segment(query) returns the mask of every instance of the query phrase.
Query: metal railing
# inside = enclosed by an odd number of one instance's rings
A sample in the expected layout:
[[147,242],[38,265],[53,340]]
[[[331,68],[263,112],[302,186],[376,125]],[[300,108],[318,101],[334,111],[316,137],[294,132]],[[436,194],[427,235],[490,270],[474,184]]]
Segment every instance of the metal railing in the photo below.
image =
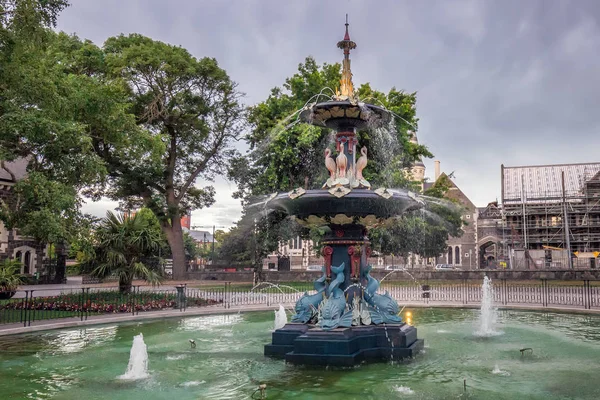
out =
[[[209,287],[191,288],[184,286],[166,289],[149,286],[132,286],[130,293],[120,293],[117,287],[93,287],[69,289],[46,289],[18,291],[11,299],[0,300],[0,324],[19,324],[29,326],[36,321],[56,319],[78,319],[82,321],[94,316],[117,314],[137,315],[141,312],[168,310],[184,311],[189,308],[212,306],[227,308],[243,306],[261,305],[294,304],[304,293],[315,294],[310,283],[291,286],[268,286],[253,289],[227,282]],[[600,287],[586,280],[569,285],[558,285],[544,279],[537,283],[515,283],[505,280],[495,280],[494,285],[494,302],[498,305],[529,305],[541,307],[563,306],[587,309],[600,308]],[[469,305],[480,304],[482,294],[481,283],[466,280],[462,281],[425,285],[387,282],[380,287],[379,293],[387,292],[401,304],[407,302],[418,302],[434,305],[448,304]]]
[[127,314],[136,315],[141,312],[177,309],[184,312],[187,307],[194,307],[216,305],[222,305],[225,298],[225,287],[216,287],[200,291],[190,290],[183,286],[179,289],[162,289],[149,286],[132,286],[130,293],[120,293],[117,287],[93,287],[70,289],[46,289],[17,291],[11,299],[0,300],[0,324],[11,324],[18,323],[29,327],[33,321],[56,319],[77,318],[82,321],[94,316],[112,314]]
[[[545,307],[559,306],[576,307],[587,309],[600,307],[600,286],[593,286],[589,280],[578,282],[571,285],[556,285],[547,280],[541,280],[539,284],[532,284],[512,283],[506,280],[495,280],[494,285],[494,303],[498,305],[529,305]],[[381,286],[380,291],[388,291],[393,298],[400,302],[407,302],[440,303],[447,302],[466,305],[480,303],[482,295],[481,284],[468,281],[456,282],[457,283],[424,285],[396,286],[392,283]]]

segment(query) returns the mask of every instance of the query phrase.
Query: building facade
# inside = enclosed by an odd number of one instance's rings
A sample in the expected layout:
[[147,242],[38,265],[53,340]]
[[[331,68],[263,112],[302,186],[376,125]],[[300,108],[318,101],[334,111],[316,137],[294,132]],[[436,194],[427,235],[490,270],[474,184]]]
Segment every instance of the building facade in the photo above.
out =
[[488,204],[486,207],[478,208],[477,217],[477,252],[478,256],[477,261],[480,268],[492,267],[507,268],[508,266],[507,258],[506,239],[502,210],[497,201]]
[[[450,186],[445,196],[449,199],[457,203],[462,209],[462,218],[465,224],[463,227],[463,235],[459,237],[449,237],[447,244],[447,250],[445,254],[437,258],[436,263],[444,263],[449,264],[461,269],[475,269],[479,268],[477,243],[478,239],[478,209],[460,188],[446,174],[442,174],[436,177],[436,181],[442,176],[448,179]],[[439,162],[435,165],[439,167]]]
[[[44,272],[44,264],[48,257],[48,247],[35,240],[23,236],[15,229],[7,229],[0,220],[0,262],[6,259],[15,259],[21,262],[21,274],[26,275],[34,275]],[[7,203],[12,201],[13,192],[13,188],[17,181],[26,176],[27,161],[24,159],[19,159],[13,162],[5,162],[0,168],[0,203]]]
[[[263,260],[263,268],[274,270],[297,270],[306,269],[310,266],[314,267],[323,265],[323,257],[315,250],[313,240],[303,239],[298,236],[288,241],[284,241],[280,242],[277,251],[271,254]],[[367,260],[374,268],[384,268],[384,258],[373,256]]]
[[502,196],[502,208],[504,219],[504,232],[510,260],[514,268],[535,268],[596,267],[600,251],[600,163],[584,163],[580,164],[567,164],[509,167],[501,166]]

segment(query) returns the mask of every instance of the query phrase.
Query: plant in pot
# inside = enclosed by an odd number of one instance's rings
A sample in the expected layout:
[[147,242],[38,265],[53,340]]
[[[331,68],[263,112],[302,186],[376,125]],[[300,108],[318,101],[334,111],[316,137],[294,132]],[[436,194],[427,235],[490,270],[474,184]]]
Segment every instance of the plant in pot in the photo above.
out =
[[8,299],[12,297],[15,293],[18,287],[22,282],[20,274],[20,268],[21,264],[18,260],[5,259],[3,263],[0,263],[0,299]]

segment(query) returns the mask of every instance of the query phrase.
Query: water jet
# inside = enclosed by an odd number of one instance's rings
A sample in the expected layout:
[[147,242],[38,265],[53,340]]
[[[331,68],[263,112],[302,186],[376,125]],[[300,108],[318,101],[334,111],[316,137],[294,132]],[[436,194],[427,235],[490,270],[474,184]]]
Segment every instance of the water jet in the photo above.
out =
[[119,376],[119,379],[126,380],[135,380],[144,379],[149,376],[147,372],[148,368],[148,360],[147,347],[143,339],[143,334],[141,333],[138,335],[134,336],[133,343],[130,352],[130,357],[126,371],[123,375]]

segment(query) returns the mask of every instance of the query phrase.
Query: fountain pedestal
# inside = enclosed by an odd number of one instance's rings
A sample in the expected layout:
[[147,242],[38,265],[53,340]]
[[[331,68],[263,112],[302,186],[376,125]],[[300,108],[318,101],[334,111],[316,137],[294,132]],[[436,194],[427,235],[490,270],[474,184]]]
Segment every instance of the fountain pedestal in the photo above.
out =
[[288,324],[283,328],[272,333],[272,345],[265,345],[265,355],[275,358],[280,358],[292,364],[338,366],[347,367],[366,362],[383,362],[393,360],[400,360],[414,356],[423,349],[424,341],[417,338],[417,328],[404,323],[381,325],[356,326],[325,331],[314,325],[294,324]]
[[326,234],[322,241],[323,247],[322,254],[324,255],[327,278],[331,279],[331,265],[337,266],[343,264],[346,266],[344,273],[345,274],[343,283],[338,287],[344,291],[354,282],[358,282],[361,275],[361,266],[366,266],[366,260],[371,251],[368,246],[370,243],[366,236],[367,232],[364,226],[358,224],[338,225],[334,224],[330,226],[330,232]]

